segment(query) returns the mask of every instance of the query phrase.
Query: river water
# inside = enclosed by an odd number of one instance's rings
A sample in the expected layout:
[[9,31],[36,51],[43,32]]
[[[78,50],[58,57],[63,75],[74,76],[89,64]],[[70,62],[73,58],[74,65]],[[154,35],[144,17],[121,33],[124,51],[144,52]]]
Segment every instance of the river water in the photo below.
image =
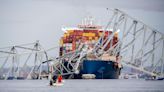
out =
[[64,85],[59,87],[57,87],[49,86],[49,81],[47,80],[0,80],[0,92],[164,92],[164,81],[154,81],[136,80],[132,80],[114,79],[110,79],[106,80],[65,80]]

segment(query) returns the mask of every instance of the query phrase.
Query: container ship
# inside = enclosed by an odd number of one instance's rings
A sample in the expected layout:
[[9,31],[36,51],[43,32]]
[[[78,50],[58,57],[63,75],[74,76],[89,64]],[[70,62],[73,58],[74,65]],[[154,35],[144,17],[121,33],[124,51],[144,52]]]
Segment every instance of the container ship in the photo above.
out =
[[[95,44],[103,34],[104,32],[104,39],[105,39],[112,34],[112,31],[108,30],[104,30],[101,26],[93,24],[93,22],[89,17],[86,23],[86,21],[80,25],[76,26],[78,27],[70,28],[66,28],[66,27],[62,29],[65,33],[64,34],[60,39],[60,46],[59,55],[62,56],[67,53],[77,50],[79,48],[79,44],[82,43],[87,44],[91,50],[93,48]],[[118,61],[117,56],[112,56],[108,54],[103,54],[101,58],[98,59],[96,58],[92,55],[87,55],[86,57],[80,65],[80,73],[73,78],[77,79],[75,78],[82,79],[80,78],[89,79],[118,79],[120,74],[121,68],[121,66],[119,62]],[[118,41],[118,33],[115,33],[112,43],[114,46]],[[110,47],[110,43],[106,46],[105,50],[108,50]]]

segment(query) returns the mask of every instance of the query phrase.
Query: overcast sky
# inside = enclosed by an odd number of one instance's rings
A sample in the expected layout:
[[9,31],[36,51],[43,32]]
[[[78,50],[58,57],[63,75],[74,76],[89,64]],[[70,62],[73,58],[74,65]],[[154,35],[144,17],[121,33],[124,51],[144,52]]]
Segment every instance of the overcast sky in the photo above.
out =
[[164,20],[163,22],[164,14],[164,0],[0,0],[0,47],[10,46],[13,45],[17,44],[30,43],[35,41],[36,40],[40,40],[41,44],[46,48],[55,47],[53,46],[58,46],[59,42],[59,38],[62,36],[63,32],[61,31],[61,27],[64,26],[75,26],[80,23],[82,19],[88,15],[92,15],[94,17],[103,25],[107,22],[109,15],[106,9],[107,8],[118,8],[126,12],[130,15],[138,19],[164,33]]

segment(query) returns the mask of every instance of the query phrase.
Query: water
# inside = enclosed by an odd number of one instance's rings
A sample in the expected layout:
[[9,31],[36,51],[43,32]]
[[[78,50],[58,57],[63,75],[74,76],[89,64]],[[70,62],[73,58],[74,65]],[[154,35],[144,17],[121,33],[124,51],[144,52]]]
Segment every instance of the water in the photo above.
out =
[[123,80],[120,79],[116,80],[65,80],[65,82],[63,86],[59,87],[55,87],[49,86],[49,81],[47,80],[0,80],[0,92],[164,92],[164,81],[154,81],[136,80]]

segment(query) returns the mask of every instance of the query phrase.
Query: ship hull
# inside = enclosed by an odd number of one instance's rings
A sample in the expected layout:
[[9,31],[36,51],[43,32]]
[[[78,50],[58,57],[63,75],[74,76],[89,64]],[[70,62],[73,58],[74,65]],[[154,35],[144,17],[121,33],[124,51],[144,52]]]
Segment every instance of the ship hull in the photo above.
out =
[[118,79],[120,74],[121,69],[118,67],[118,63],[111,61],[97,60],[84,60],[83,62],[82,73],[85,74],[93,74],[95,75],[95,79]]

